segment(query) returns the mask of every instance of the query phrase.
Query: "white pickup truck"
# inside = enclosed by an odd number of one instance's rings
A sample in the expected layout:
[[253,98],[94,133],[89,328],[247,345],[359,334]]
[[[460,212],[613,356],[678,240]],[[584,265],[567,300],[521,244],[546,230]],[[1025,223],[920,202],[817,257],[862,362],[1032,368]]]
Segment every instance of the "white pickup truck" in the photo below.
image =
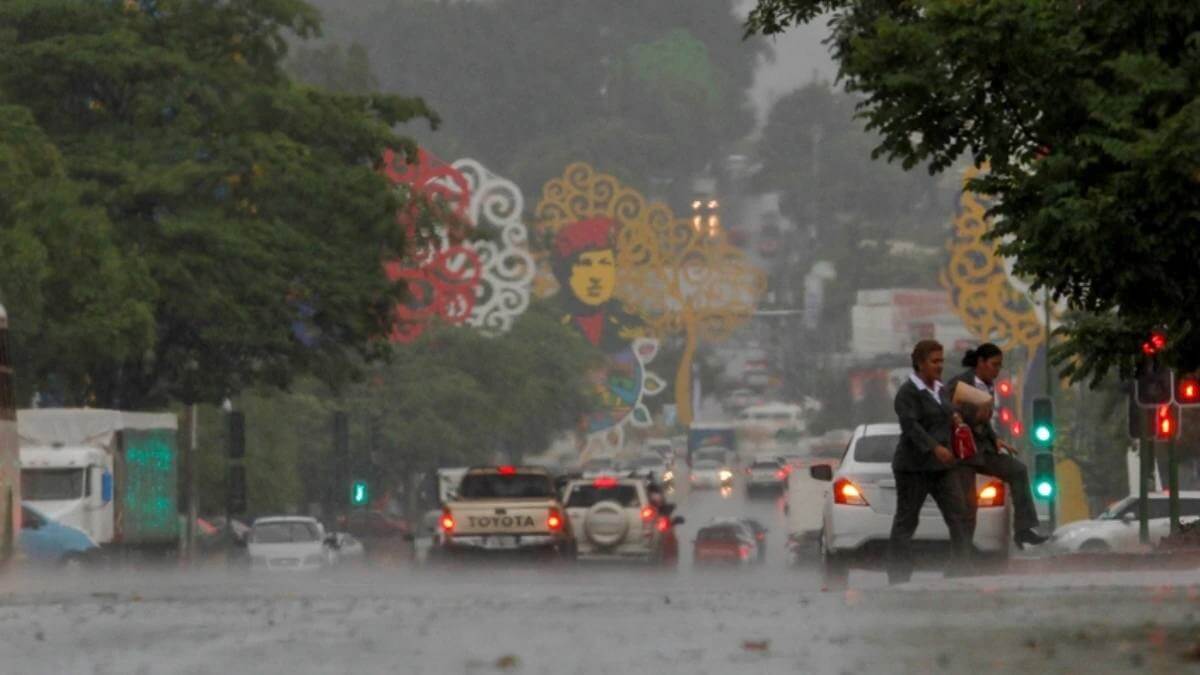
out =
[[444,505],[439,525],[442,535],[437,557],[457,557],[474,554],[493,554],[521,552],[538,553],[555,557],[570,557],[573,553],[573,540],[570,524],[565,514],[550,474],[541,468],[501,466],[473,468],[467,471],[463,477],[456,495]]

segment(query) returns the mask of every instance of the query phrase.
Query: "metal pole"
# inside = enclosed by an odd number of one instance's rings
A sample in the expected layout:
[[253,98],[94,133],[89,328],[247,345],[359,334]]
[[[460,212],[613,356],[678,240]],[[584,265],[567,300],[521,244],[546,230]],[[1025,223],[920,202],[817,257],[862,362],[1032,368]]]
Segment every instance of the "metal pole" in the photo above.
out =
[[1169,503],[1170,529],[1171,534],[1177,534],[1180,530],[1179,478],[1178,473],[1178,464],[1175,451],[1176,443],[1174,436],[1168,442],[1167,447]]
[[[1045,366],[1045,394],[1048,398],[1053,399],[1053,377],[1051,361],[1051,310],[1049,290],[1047,286],[1044,290],[1044,338],[1045,352],[1044,356]],[[1055,488],[1052,493],[1047,505],[1050,532],[1055,532],[1057,521],[1057,504],[1058,484],[1054,459],[1054,447],[1052,443],[1046,450],[1052,457],[1051,466],[1054,474],[1054,482]]]
[[1143,544],[1149,544],[1148,509],[1148,485],[1151,478],[1151,464],[1153,460],[1153,454],[1152,441],[1144,435],[1139,441],[1140,466],[1139,479],[1139,501],[1138,505],[1139,523],[1139,541]]
[[198,406],[193,402],[189,409],[188,477],[188,514],[185,529],[185,549],[189,563],[193,560],[195,548],[195,527],[198,514],[198,497],[197,493],[198,477],[197,455],[198,421]]

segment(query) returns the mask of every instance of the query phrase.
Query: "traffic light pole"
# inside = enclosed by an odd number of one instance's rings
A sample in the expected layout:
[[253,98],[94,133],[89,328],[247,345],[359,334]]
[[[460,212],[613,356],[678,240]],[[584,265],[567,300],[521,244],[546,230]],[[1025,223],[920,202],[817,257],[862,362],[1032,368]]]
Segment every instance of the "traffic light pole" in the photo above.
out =
[[1143,435],[1139,442],[1139,457],[1140,461],[1138,514],[1139,518],[1139,541],[1143,544],[1149,544],[1148,510],[1148,486],[1152,474],[1153,450],[1151,437]]
[[1180,530],[1180,515],[1178,466],[1176,454],[1176,443],[1174,435],[1172,435],[1167,446],[1169,505],[1170,529],[1171,534],[1177,534]]

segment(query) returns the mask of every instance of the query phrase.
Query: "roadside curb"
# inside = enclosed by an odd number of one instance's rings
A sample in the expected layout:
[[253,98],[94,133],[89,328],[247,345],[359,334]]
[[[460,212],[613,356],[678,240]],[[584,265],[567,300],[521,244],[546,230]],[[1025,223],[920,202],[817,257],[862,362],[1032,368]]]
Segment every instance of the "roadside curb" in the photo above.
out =
[[1200,569],[1200,549],[1194,550],[1173,550],[1138,553],[1080,553],[1041,558],[1013,558],[1009,560],[1006,575],[1036,575],[1071,572],[1151,571]]

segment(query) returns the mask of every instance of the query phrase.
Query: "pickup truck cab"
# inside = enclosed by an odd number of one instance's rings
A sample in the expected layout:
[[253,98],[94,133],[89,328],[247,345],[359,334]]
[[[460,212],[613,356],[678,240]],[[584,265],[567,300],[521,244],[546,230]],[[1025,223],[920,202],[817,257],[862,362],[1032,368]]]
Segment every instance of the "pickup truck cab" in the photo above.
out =
[[551,475],[542,468],[501,466],[472,468],[465,473],[456,495],[444,505],[440,522],[441,536],[439,556],[454,557],[458,555],[512,552],[526,552],[547,554],[557,557],[569,557],[573,552],[571,528],[563,510]]

